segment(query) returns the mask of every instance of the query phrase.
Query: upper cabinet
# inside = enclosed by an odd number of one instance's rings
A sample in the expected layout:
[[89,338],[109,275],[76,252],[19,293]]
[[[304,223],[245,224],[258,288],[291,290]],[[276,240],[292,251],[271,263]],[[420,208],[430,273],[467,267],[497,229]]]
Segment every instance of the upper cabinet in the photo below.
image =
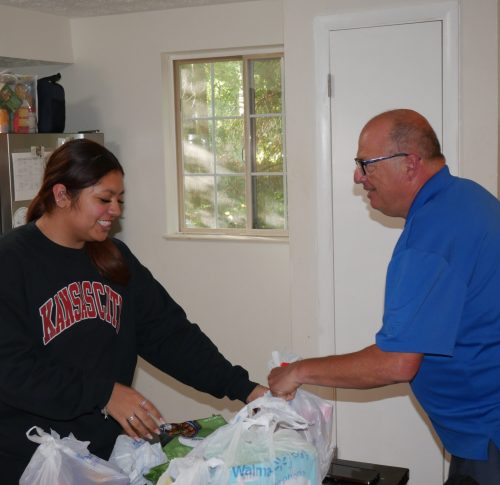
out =
[[0,6],[0,70],[22,67],[56,64],[69,64],[73,62],[71,31],[70,19],[64,17],[41,13],[5,6]]

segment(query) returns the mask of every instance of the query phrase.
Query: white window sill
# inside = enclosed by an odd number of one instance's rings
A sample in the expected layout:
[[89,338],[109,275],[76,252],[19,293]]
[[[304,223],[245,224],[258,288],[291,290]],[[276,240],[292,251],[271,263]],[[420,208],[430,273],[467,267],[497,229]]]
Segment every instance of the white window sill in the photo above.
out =
[[288,244],[289,240],[288,236],[262,236],[238,235],[214,234],[204,234],[182,233],[173,233],[171,234],[167,234],[163,236],[166,240],[198,241],[213,241],[236,242],[265,243],[273,243]]

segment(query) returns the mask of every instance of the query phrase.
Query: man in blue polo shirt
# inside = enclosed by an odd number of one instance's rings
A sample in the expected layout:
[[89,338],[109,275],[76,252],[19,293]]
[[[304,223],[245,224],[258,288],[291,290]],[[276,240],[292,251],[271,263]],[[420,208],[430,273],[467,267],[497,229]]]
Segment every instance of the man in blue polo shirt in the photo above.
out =
[[468,475],[482,485],[500,484],[500,201],[475,182],[450,175],[436,135],[426,119],[414,111],[401,109],[381,113],[366,124],[360,135],[354,182],[363,185],[372,207],[387,215],[406,218],[405,227],[395,248],[387,272],[383,325],[376,337],[376,344],[354,353],[305,360],[271,371],[269,382],[272,392],[279,395],[292,395],[301,383],[350,388],[372,388],[400,382],[410,382],[414,393],[429,416],[446,449],[452,454],[450,475]]

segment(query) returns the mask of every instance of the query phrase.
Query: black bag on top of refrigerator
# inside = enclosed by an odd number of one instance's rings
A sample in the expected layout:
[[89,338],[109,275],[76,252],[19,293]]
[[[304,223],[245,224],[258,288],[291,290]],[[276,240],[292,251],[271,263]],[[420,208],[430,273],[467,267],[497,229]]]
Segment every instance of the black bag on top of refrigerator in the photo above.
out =
[[57,83],[61,78],[61,73],[38,79],[37,84],[38,110],[38,133],[60,133],[64,132],[65,124],[65,94],[63,86]]

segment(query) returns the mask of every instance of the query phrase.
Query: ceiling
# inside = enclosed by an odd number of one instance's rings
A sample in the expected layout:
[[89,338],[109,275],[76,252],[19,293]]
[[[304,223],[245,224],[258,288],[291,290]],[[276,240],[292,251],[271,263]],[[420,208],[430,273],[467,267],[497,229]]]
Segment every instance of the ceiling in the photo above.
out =
[[177,8],[223,4],[242,2],[247,0],[0,0],[0,5],[9,6],[29,10],[72,18],[81,17],[90,17],[135,12],[161,10]]

